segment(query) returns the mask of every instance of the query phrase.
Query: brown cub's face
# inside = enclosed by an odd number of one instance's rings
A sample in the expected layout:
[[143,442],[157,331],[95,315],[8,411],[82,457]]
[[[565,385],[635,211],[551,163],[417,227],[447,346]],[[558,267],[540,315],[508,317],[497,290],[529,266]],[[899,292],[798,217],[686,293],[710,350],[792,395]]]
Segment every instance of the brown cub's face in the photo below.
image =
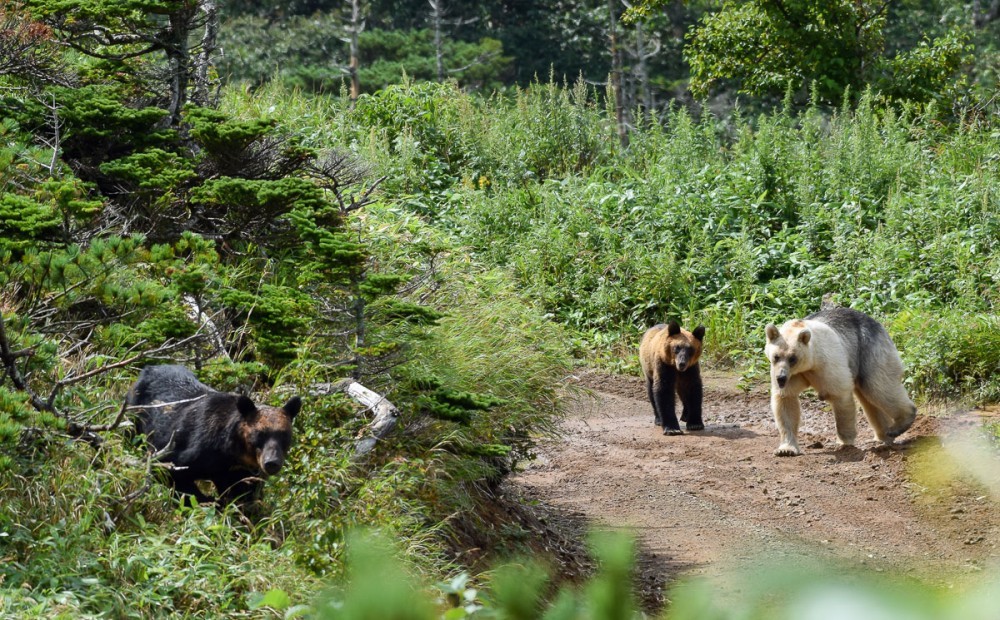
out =
[[668,336],[666,343],[668,350],[669,359],[673,360],[673,365],[679,372],[683,372],[697,364],[702,350],[702,343],[705,331],[704,326],[699,326],[692,332],[684,331],[676,322],[672,321],[668,324]]
[[252,411],[246,410],[240,405],[240,409],[244,416],[243,434],[247,450],[247,463],[265,476],[275,475],[279,472],[284,463],[292,441],[292,423],[301,406],[301,400],[297,395],[280,408],[266,406],[254,407]]

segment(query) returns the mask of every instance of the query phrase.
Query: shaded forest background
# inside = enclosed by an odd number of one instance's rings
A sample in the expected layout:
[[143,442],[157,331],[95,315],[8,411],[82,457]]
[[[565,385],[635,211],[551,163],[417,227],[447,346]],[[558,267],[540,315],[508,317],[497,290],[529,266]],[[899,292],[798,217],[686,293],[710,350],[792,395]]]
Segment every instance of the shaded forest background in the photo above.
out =
[[[905,357],[908,388],[922,403],[943,397],[978,404],[1000,399],[1000,203],[1000,135],[996,89],[1000,3],[617,2],[214,2],[206,0],[32,0],[0,8],[0,553],[0,612],[21,617],[337,614],[344,594],[319,595],[347,570],[349,532],[364,526],[395,542],[408,565],[439,598],[433,609],[484,617],[522,601],[573,617],[606,604],[629,614],[627,545],[594,546],[605,567],[589,589],[555,598],[541,568],[503,578],[487,571],[497,560],[539,551],[539,532],[505,493],[504,480],[554,426],[576,365],[638,373],[634,350],[641,330],[668,317],[708,327],[706,363],[743,373],[747,384],[766,380],[761,326],[816,310],[824,294],[884,321]],[[290,461],[253,513],[177,505],[130,426],[122,398],[143,364],[167,361],[187,363],[205,383],[279,405],[294,392],[306,400]],[[400,429],[363,458],[354,449],[370,432],[366,413],[333,386],[348,376],[386,395],[402,411]],[[436,613],[410,603],[403,578],[400,593],[362,594],[359,600],[397,602],[420,618]]]
[[652,0],[634,2],[507,1],[464,3],[435,0],[340,2],[319,0],[285,3],[223,3],[220,67],[222,75],[256,84],[275,79],[301,88],[335,93],[350,76],[352,34],[356,34],[360,90],[370,93],[399,81],[402,72],[415,80],[455,80],[463,89],[488,95],[498,89],[554,79],[557,83],[582,81],[600,86],[619,78],[626,109],[662,110],[672,104],[708,101],[727,111],[741,92],[743,105],[753,108],[779,101],[789,88],[806,98],[810,89],[818,90],[826,102],[839,103],[848,88],[858,94],[870,84],[885,96],[922,101],[962,96],[960,103],[971,103],[970,90],[989,99],[997,85],[998,7],[995,2],[942,2],[828,3],[765,1],[723,3]]

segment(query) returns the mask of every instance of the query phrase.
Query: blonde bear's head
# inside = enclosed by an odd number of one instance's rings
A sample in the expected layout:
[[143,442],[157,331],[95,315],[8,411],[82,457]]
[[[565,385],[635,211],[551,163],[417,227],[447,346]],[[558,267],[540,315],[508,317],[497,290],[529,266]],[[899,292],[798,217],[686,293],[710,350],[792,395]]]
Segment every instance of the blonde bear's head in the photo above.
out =
[[795,374],[806,371],[812,368],[813,351],[809,345],[812,338],[812,332],[802,320],[793,320],[783,325],[780,331],[774,324],[768,324],[765,329],[767,341],[764,351],[770,363],[772,383],[780,390],[786,386],[790,378]]

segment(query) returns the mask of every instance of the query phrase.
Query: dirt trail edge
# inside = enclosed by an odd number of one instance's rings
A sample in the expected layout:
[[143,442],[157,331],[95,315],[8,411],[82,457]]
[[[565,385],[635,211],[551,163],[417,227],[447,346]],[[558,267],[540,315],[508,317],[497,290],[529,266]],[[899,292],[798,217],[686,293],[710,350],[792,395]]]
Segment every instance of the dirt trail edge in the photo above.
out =
[[1000,533],[1000,511],[985,489],[963,474],[942,477],[934,484],[918,473],[923,470],[949,471],[947,452],[940,447],[950,434],[980,425],[980,412],[962,412],[943,417],[921,416],[893,448],[879,447],[859,410],[858,448],[837,450],[832,412],[820,401],[803,397],[803,420],[799,434],[805,455],[784,459],[771,455],[779,441],[765,386],[746,393],[737,389],[735,377],[719,373],[705,373],[705,430],[667,438],[655,427],[641,378],[584,374],[579,381],[590,393],[575,399],[562,425],[562,437],[544,442],[535,460],[513,480],[525,494],[597,528],[627,528],[638,536],[640,589],[646,608],[658,609],[672,580],[695,574],[714,579],[736,564],[757,562],[762,554],[784,564],[816,558],[920,579],[939,585],[960,587],[993,562]]

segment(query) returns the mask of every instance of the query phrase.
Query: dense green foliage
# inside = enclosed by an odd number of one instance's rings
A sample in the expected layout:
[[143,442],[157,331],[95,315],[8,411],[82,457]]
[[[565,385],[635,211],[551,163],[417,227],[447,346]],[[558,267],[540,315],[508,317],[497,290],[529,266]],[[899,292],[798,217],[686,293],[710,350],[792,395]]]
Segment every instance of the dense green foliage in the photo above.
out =
[[[465,574],[431,588],[421,589],[393,558],[385,541],[353,536],[348,567],[349,582],[312,604],[294,604],[295,599],[283,590],[271,590],[254,604],[290,614],[309,614],[317,618],[351,620],[390,618],[405,620],[459,619],[550,620],[628,620],[653,617],[639,611],[627,585],[634,565],[634,548],[626,536],[603,533],[591,537],[591,548],[599,564],[595,575],[579,588],[564,585],[553,595],[546,567],[528,559],[500,567],[493,576],[491,591],[485,593],[471,587]],[[672,620],[770,620],[776,618],[834,618],[875,617],[890,620],[986,619],[994,616],[998,584],[992,578],[959,594],[946,588],[926,588],[900,578],[868,571],[862,572],[801,560],[786,566],[766,558],[756,558],[753,567],[742,566],[710,579],[689,580],[668,593],[673,604],[659,617]]]
[[[360,4],[365,27],[360,32],[359,70],[361,87],[368,92],[410,78],[434,80],[454,79],[465,88],[488,92],[551,77],[557,82],[583,79],[594,84],[607,84],[615,56],[620,64],[624,118],[639,117],[639,110],[664,112],[670,101],[708,100],[713,109],[731,106],[736,98],[753,108],[780,105],[781,97],[790,87],[804,106],[811,90],[828,102],[840,102],[847,88],[857,98],[870,85],[888,99],[939,103],[938,113],[950,113],[954,107],[990,104],[1000,66],[1000,11],[995,3],[970,3],[947,0],[888,2],[734,0],[726,2],[647,0],[608,3],[603,0],[513,2],[502,0],[462,3],[445,0],[374,0]],[[325,2],[267,3],[225,3],[223,74],[257,84],[272,77],[310,89],[336,93],[347,75],[350,4]],[[611,21],[616,22],[614,46],[611,42]],[[442,74],[436,67],[440,53]]]
[[893,57],[884,57],[886,24],[890,16],[887,3],[838,1],[826,2],[787,2],[778,0],[727,3],[719,12],[708,15],[689,34],[690,44],[684,52],[691,66],[691,87],[696,96],[705,97],[718,81],[732,81],[740,91],[756,95],[780,94],[786,87],[803,91],[810,86],[826,101],[838,101],[846,89],[862,90],[866,84],[876,84],[885,95],[911,101],[956,100],[960,97],[958,78],[963,65],[969,62],[966,34],[957,28],[932,40],[924,39],[915,48],[898,50]]
[[[529,454],[537,433],[550,429],[559,406],[555,395],[570,364],[565,336],[499,274],[471,265],[452,240],[387,200],[364,162],[339,142],[317,141],[279,116],[185,105],[174,114],[169,110],[184,98],[156,81],[160,37],[163,18],[192,20],[191,3],[131,3],[103,13],[96,2],[75,4],[83,21],[71,22],[55,3],[37,2],[35,15],[51,21],[52,27],[19,16],[46,41],[71,37],[84,21],[115,41],[89,40],[61,81],[36,80],[18,55],[2,75],[4,118],[0,148],[0,314],[0,556],[0,614],[13,616],[210,615],[250,613],[251,596],[277,587],[302,600],[317,593],[320,576],[340,572],[345,532],[359,524],[379,528],[415,550],[418,567],[440,573],[450,564],[450,548],[489,544],[489,533],[476,530],[476,514],[515,463]],[[247,514],[177,506],[141,445],[132,435],[123,396],[143,363],[185,362],[215,389],[251,391],[268,403],[303,394],[292,461]],[[367,420],[352,401],[329,386],[348,376],[388,395],[402,412],[403,428],[362,459],[354,456],[356,440],[366,432]],[[158,34],[129,39],[125,23],[146,25]]]
[[[273,610],[358,617],[389,614],[401,600],[401,617],[427,617],[460,601],[446,617],[632,617],[628,545],[596,551],[605,568],[581,593],[559,590],[539,567],[500,569],[487,596],[458,576],[430,603],[401,577],[382,598],[386,569],[378,558],[357,560],[360,588],[317,598],[327,579],[344,576],[349,530],[365,525],[396,541],[420,583],[463,572],[454,555],[472,548],[516,550],[494,539],[519,532],[482,521],[500,483],[554,425],[572,358],[635,373],[635,345],[643,328],[670,317],[708,326],[707,362],[761,377],[762,325],[813,312],[825,293],[886,323],[903,355],[914,395],[985,401],[1000,399],[1000,253],[1000,135],[986,105],[966,106],[950,80],[967,39],[935,31],[934,43],[908,40],[894,29],[903,17],[922,24],[941,6],[888,15],[864,53],[889,50],[879,71],[830,74],[816,64],[852,47],[838,39],[765,85],[786,90],[786,76],[810,66],[802,81],[819,81],[809,105],[793,97],[772,113],[715,117],[675,106],[637,118],[627,149],[616,139],[614,97],[583,80],[532,79],[541,72],[603,80],[611,57],[592,43],[606,23],[605,3],[536,3],[532,10],[483,2],[443,48],[457,81],[394,80],[401,67],[413,78],[434,79],[425,9],[406,2],[370,3],[383,10],[364,39],[368,92],[353,103],[339,93],[340,37],[326,26],[343,17],[330,2],[232,3],[230,17],[244,46],[228,69],[260,87],[222,89],[220,105],[188,95],[198,74],[171,37],[205,26],[196,2],[31,0],[32,14],[2,8],[0,40],[0,464],[0,614],[20,617],[268,615]],[[122,397],[143,363],[183,361],[217,389],[249,391],[271,403],[299,393],[306,399],[290,461],[251,512],[177,505],[129,428]],[[360,459],[354,445],[367,431],[366,413],[330,386],[346,376],[358,379],[400,407],[401,428]],[[675,607],[678,617],[732,617],[694,590]],[[991,48],[984,46],[971,81],[987,83]],[[558,65],[537,52],[555,39],[565,54]],[[769,617],[771,600],[750,602],[748,617]],[[680,34],[659,65],[677,68]],[[277,20],[295,32],[265,33],[264,20]],[[705,7],[671,8],[691,23]],[[327,93],[308,97],[287,83]],[[659,75],[663,89],[683,74]]]
[[[607,4],[602,0],[582,0],[569,6],[558,0],[461,2],[440,0],[441,12],[438,25],[446,79],[457,79],[461,84],[488,92],[500,85],[525,84],[551,73],[574,80],[579,74],[596,81],[604,81],[611,64],[603,31],[607,24]],[[233,55],[221,60],[221,70],[236,80],[258,81],[277,74],[293,83],[336,93],[348,62],[347,34],[350,20],[350,2],[254,3],[235,2],[224,5],[226,23],[222,43]],[[365,24],[360,37],[362,87],[371,91],[383,85],[402,81],[404,70],[408,76],[437,80],[434,13],[426,0],[370,0],[361,4]],[[667,62],[677,62],[681,54],[675,48]],[[649,62],[661,67],[663,60],[654,59]]]
[[870,94],[856,108],[829,112],[816,105],[801,113],[785,111],[751,120],[696,120],[680,109],[636,132],[626,153],[610,138],[609,114],[582,84],[570,90],[542,83],[508,98],[476,99],[448,86],[416,85],[390,88],[359,102],[344,124],[326,129],[353,143],[391,177],[385,182],[400,206],[451,232],[481,261],[507,270],[522,289],[581,338],[580,345],[617,367],[634,369],[630,351],[643,327],[670,316],[708,325],[709,354],[719,362],[758,365],[762,325],[813,312],[826,292],[837,302],[862,309],[886,322],[899,342],[914,390],[923,396],[967,395],[977,400],[996,399],[995,313],[1000,262],[993,248],[1000,232],[996,153],[1000,140],[993,127],[973,124],[945,131],[933,115],[878,107]]
[[[346,79],[347,51],[342,40],[342,21],[339,16],[329,14],[313,16],[293,16],[273,26],[264,18],[251,15],[239,16],[227,24],[226,54],[220,64],[220,71],[234,79],[243,79],[258,83],[277,78],[287,85],[314,91],[338,92]],[[434,80],[437,76],[433,31],[424,28],[412,30],[365,30],[360,34],[361,62],[359,73],[363,92],[374,92],[407,76],[417,80]],[[446,77],[457,81],[466,88],[490,92],[503,86],[502,79],[509,70],[510,59],[503,55],[501,42],[485,37],[477,41],[468,42],[449,38],[443,42]]]

